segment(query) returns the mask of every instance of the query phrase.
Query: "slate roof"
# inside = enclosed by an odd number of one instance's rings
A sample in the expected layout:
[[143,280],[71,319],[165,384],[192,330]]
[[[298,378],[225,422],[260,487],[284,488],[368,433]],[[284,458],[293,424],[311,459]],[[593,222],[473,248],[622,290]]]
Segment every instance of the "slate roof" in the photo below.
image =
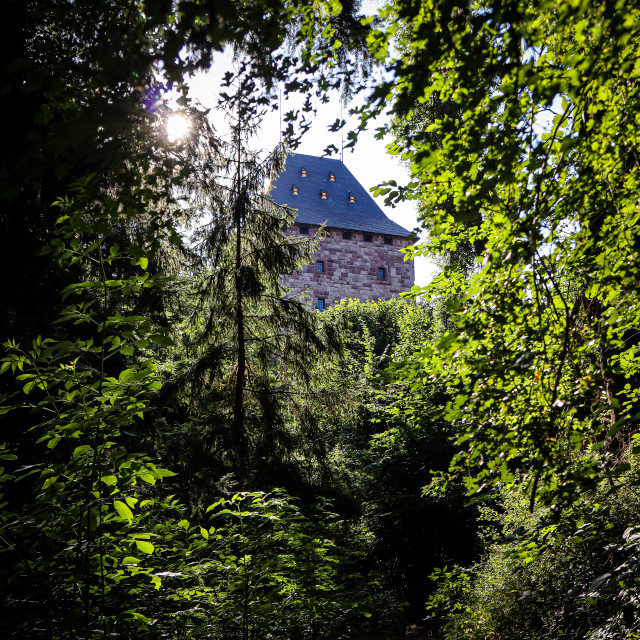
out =
[[[285,169],[272,184],[270,195],[277,204],[285,204],[298,211],[296,222],[317,225],[325,224],[329,227],[371,232],[404,237],[408,236],[410,232],[387,217],[371,196],[349,171],[342,161],[329,158],[322,158],[298,153],[287,157]],[[327,198],[322,200],[321,191],[326,191]],[[335,175],[335,181],[330,181],[330,174]],[[298,188],[298,195],[293,194],[294,187]],[[301,175],[302,170],[306,170],[306,178]],[[355,202],[350,202],[350,195],[355,197]]]

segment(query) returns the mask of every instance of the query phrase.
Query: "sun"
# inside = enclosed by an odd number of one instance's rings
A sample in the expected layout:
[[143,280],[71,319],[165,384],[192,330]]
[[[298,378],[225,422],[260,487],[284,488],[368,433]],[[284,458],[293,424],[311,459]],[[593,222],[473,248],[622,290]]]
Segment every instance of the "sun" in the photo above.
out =
[[186,137],[190,130],[191,124],[188,116],[183,113],[175,113],[168,117],[166,124],[166,131],[167,137],[170,142],[177,142]]

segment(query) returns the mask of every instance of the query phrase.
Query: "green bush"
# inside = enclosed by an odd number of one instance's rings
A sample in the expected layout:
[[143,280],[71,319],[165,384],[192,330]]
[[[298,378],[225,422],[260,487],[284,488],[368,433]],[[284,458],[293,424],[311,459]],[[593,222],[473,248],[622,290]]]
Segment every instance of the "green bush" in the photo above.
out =
[[637,638],[640,629],[638,568],[640,561],[640,529],[637,524],[640,513],[640,497],[634,488],[622,484],[613,492],[609,486],[603,486],[596,492],[582,495],[580,500],[560,513],[553,507],[529,514],[527,497],[506,493],[500,508],[483,508],[483,515],[491,524],[486,535],[487,551],[483,559],[467,570],[439,571],[431,577],[440,583],[440,590],[426,605],[443,623],[443,637],[449,640],[459,640],[478,637],[499,640],[550,640],[562,637],[590,639]]

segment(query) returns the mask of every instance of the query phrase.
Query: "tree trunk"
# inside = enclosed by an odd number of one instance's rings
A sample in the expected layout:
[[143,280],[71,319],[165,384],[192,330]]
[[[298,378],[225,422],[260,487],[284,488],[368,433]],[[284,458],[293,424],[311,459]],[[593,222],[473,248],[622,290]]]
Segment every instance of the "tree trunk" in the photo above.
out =
[[245,428],[244,393],[246,369],[246,352],[242,281],[242,208],[242,198],[240,145],[239,132],[238,133],[238,155],[237,162],[235,211],[236,235],[235,258],[235,319],[237,330],[238,345],[233,410],[233,422],[234,438],[236,442],[235,462],[237,479],[241,480],[244,472],[247,455],[246,447]]

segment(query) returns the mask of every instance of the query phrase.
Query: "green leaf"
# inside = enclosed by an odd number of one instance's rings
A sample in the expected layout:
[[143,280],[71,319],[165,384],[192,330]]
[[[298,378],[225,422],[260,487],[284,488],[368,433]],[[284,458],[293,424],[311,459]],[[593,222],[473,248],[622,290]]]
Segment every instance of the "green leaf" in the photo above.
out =
[[139,264],[143,270],[146,270],[148,265],[148,259],[145,257],[141,257],[139,260]]
[[127,520],[131,523],[133,519],[133,513],[129,507],[123,502],[119,500],[114,500],[114,506],[117,512],[120,517]]
[[138,558],[131,556],[126,556],[122,561],[122,565],[137,565],[140,561]]
[[138,477],[142,480],[150,484],[154,484],[156,483],[156,479],[153,474],[149,473],[150,472],[146,472],[145,473],[141,473]]
[[48,478],[47,478],[43,484],[41,489],[45,490],[57,480],[58,476],[52,476]]
[[127,613],[133,618],[138,621],[141,628],[146,628],[151,621],[151,619],[136,611],[132,610],[128,610]]
[[172,477],[177,475],[176,473],[164,468],[157,468],[156,467],[155,472],[157,478]]
[[76,459],[88,453],[92,453],[93,451],[92,447],[89,445],[80,445],[74,449],[72,456]]
[[136,540],[135,542],[138,549],[140,551],[147,554],[153,554],[154,550],[154,545],[149,542],[142,540]]

